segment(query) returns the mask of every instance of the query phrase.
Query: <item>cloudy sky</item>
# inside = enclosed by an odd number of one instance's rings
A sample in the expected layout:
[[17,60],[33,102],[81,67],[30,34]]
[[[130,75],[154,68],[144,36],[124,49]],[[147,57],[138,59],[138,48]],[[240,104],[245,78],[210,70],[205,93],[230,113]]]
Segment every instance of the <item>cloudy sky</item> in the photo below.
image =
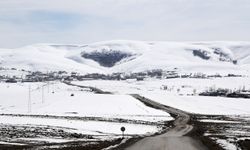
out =
[[133,40],[174,41],[204,41],[225,40],[250,41],[250,0],[0,0],[0,47],[5,48],[14,48],[36,43],[50,43],[73,44],[83,44],[97,41],[123,39]]

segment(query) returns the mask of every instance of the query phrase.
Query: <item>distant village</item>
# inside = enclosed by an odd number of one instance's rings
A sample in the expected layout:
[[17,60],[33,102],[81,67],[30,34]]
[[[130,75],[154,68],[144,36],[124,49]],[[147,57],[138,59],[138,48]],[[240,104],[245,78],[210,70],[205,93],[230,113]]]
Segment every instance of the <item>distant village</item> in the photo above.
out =
[[[122,73],[102,74],[96,73],[86,74],[82,75],[82,74],[75,72],[57,71],[53,71],[43,72],[37,71],[31,72],[33,71],[27,71],[23,69],[19,70],[15,68],[8,69],[4,68],[0,68],[1,73],[0,76],[0,82],[14,83],[21,82],[34,82],[55,81],[69,81],[67,82],[74,81],[95,80],[129,80],[142,81],[148,78],[164,79],[179,78],[203,78],[201,79],[210,78],[231,77],[241,77],[241,75],[229,74],[225,76],[223,76],[219,74],[212,75],[208,75],[201,73],[179,74],[175,71],[177,68],[171,71],[166,71],[159,69],[151,70],[142,72],[130,73]],[[7,73],[11,71],[15,71],[22,72],[22,75],[16,76],[18,75],[10,75]]]
[[[207,75],[202,73],[178,74],[177,71],[164,71],[160,69],[152,70],[143,72],[131,73],[120,73],[104,74],[94,73],[82,75],[76,72],[57,71],[43,72],[37,71],[31,72],[33,71],[27,71],[23,69],[22,70],[18,70],[15,68],[8,69],[4,68],[0,68],[1,73],[7,73],[2,76],[0,73],[0,82],[12,83],[25,82],[38,82],[59,81],[69,83],[72,81],[76,81],[97,80],[117,80],[138,81],[142,81],[148,78],[162,79],[185,78],[193,78],[206,79],[210,78],[233,77],[242,77],[242,75],[229,74],[225,76],[219,74],[211,75]],[[220,96],[225,97],[246,98],[250,98],[250,90],[243,89],[239,89],[235,91],[231,91],[228,89],[211,89],[198,94],[201,96]],[[17,76],[16,74],[10,75],[7,74],[12,71],[20,73],[21,71],[23,74]],[[169,87],[164,85],[163,90],[165,90]]]

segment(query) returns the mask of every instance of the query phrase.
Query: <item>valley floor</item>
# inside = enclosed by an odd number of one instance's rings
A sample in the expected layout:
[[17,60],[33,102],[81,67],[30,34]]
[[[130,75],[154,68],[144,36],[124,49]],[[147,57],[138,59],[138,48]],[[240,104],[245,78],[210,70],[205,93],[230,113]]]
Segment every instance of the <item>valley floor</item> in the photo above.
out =
[[[212,97],[198,96],[199,93],[211,88],[228,88],[232,90],[243,89],[250,90],[250,78],[246,77],[230,77],[225,78],[197,79],[167,79],[163,80],[155,79],[149,79],[142,81],[126,80],[128,81],[105,81],[101,80],[83,81],[75,81],[71,84],[95,87],[105,91],[111,92],[113,94],[96,94],[89,88],[82,88],[59,82],[17,83],[0,83],[0,146],[7,150],[12,147],[19,148],[28,148],[40,146],[40,149],[59,148],[61,149],[71,147],[79,148],[83,147],[91,149],[100,149],[121,143],[130,138],[138,138],[162,133],[167,131],[173,127],[173,121],[176,116],[168,112],[155,108],[140,101],[133,97],[132,94],[139,94],[165,106],[169,106],[186,112],[191,117],[189,124],[194,126],[194,130],[188,136],[200,138],[201,142],[207,143],[210,147],[214,145],[216,148],[227,149],[231,150],[249,148],[250,120],[250,100],[241,98]],[[125,133],[125,140],[122,140],[122,133],[119,129],[124,126],[126,128]]]

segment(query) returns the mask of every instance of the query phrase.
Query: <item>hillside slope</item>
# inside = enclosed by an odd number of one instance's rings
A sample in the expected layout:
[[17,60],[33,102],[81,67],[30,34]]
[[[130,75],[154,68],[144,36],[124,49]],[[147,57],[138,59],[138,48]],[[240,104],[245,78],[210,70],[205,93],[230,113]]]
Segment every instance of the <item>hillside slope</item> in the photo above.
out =
[[42,44],[33,45],[16,49],[0,49],[0,67],[24,69],[34,71],[46,71],[55,70],[76,71],[82,73],[101,73],[124,72],[139,72],[147,70],[159,69],[168,70],[178,70],[182,72],[229,73],[239,73],[248,74],[248,70],[250,69],[250,42],[154,42],[132,41],[105,41],[82,46],[72,45],[64,45]]

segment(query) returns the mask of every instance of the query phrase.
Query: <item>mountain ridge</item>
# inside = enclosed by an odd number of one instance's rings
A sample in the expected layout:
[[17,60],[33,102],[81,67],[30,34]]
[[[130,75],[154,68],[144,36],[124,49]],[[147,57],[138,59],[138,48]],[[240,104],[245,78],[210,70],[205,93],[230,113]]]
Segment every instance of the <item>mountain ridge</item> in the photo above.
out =
[[243,72],[248,73],[250,66],[250,42],[223,42],[219,41],[213,42],[167,42],[161,41],[157,42],[143,41],[114,40],[112,41],[106,41],[82,45],[71,45],[49,44],[36,44],[15,49],[0,49],[0,66],[2,67],[24,69],[32,71],[50,71],[57,70],[74,71],[82,73],[102,73],[125,72],[138,72],[155,69],[172,70],[176,67],[179,71],[188,72],[223,72],[227,73],[236,72]]

